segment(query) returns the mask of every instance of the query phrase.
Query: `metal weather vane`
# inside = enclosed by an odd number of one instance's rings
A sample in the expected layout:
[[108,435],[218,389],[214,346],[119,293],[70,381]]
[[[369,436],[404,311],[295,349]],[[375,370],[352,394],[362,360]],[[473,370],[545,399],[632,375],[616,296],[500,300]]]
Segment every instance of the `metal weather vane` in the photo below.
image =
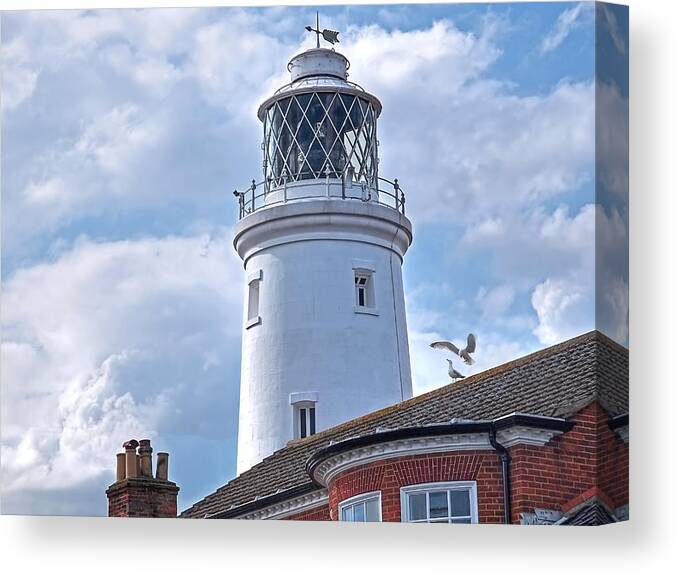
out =
[[310,26],[306,26],[305,29],[310,32],[314,32],[316,34],[317,42],[317,48],[320,48],[320,36],[326,41],[332,44],[339,43],[338,36],[339,32],[328,29],[323,29],[321,32],[319,25],[319,14],[317,11],[316,16],[316,29]]

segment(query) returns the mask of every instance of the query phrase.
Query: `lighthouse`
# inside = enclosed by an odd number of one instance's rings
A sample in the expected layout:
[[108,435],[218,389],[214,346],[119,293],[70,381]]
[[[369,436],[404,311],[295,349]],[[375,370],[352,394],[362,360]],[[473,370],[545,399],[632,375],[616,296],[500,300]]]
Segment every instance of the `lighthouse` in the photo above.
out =
[[[234,246],[244,265],[244,302],[237,471],[242,473],[291,441],[301,440],[319,431],[412,397],[412,389],[402,271],[403,258],[412,241],[412,226],[405,214],[405,195],[397,179],[380,178],[377,127],[382,108],[379,99],[348,79],[349,60],[334,49],[317,46],[294,56],[289,63],[290,83],[279,88],[257,110],[263,126],[263,180],[235,192],[240,216],[235,231]],[[312,30],[332,42],[337,33]]]

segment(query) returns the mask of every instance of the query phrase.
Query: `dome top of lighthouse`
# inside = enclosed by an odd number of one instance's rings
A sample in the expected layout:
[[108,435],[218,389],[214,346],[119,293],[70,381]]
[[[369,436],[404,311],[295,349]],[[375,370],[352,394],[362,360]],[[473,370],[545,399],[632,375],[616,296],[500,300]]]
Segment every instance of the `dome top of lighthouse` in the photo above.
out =
[[295,55],[289,62],[287,67],[292,80],[287,84],[277,89],[274,94],[261,104],[257,113],[259,119],[263,121],[266,112],[274,102],[279,101],[292,94],[319,92],[343,93],[358,96],[371,102],[377,117],[381,114],[382,107],[381,103],[376,97],[354,82],[348,80],[349,60],[342,54],[333,49],[321,48],[312,48]]
[[346,80],[348,76],[348,71],[350,64],[346,57],[332,49],[322,48],[312,48],[293,57],[288,64],[292,82],[308,77],[327,76],[338,78],[342,80]]

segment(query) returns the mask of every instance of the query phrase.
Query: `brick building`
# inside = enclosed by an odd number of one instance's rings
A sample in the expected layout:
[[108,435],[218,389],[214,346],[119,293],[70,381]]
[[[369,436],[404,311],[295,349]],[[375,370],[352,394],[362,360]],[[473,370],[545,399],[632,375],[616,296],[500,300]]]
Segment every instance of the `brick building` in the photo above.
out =
[[599,525],[628,518],[628,350],[596,331],[581,336],[302,439],[295,440],[181,513],[181,518],[215,518],[474,523],[571,524]]

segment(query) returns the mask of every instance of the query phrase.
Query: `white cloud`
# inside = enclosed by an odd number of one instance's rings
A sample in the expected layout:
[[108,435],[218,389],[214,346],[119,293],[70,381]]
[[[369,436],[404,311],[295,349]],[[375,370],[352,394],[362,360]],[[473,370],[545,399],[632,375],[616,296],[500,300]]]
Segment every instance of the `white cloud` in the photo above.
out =
[[598,209],[596,213],[596,294],[596,327],[622,344],[628,344],[628,316],[629,264],[628,259],[629,237],[629,162],[629,107],[628,98],[623,97],[618,87],[609,82],[599,82],[596,88],[596,101],[600,119],[597,124],[596,163],[596,176]]
[[[173,434],[187,434],[221,442],[225,454],[234,449],[237,403],[241,291],[239,277],[241,266],[232,249],[228,231],[216,237],[175,237],[98,244],[84,238],[55,261],[20,270],[3,285],[2,379],[3,383],[2,426],[3,495],[6,508],[32,491],[92,491],[92,483],[100,486],[99,498],[114,469],[114,454],[126,438],[144,436],[162,442]],[[37,511],[29,506],[21,512]]]
[[611,38],[615,47],[621,55],[626,55],[626,42],[623,36],[625,36],[620,29],[619,24],[613,10],[603,4],[598,4],[596,8],[602,11],[603,21],[603,25],[610,35]]
[[532,304],[538,316],[539,324],[533,331],[543,345],[551,345],[582,333],[591,328],[595,317],[595,309],[593,299],[593,292],[588,285],[584,285],[574,278],[565,278],[553,279],[549,278],[542,283],[536,286],[532,296]]
[[559,16],[551,31],[543,38],[540,46],[540,50],[542,54],[552,51],[559,47],[575,28],[582,25],[584,19],[588,17],[589,21],[593,13],[592,5],[587,3],[580,3],[563,11]]
[[25,43],[17,41],[9,45],[3,44],[1,49],[2,61],[2,109],[4,113],[18,106],[32,95],[35,88],[38,76],[38,70],[30,66],[29,52]]
[[483,286],[479,290],[475,300],[480,304],[482,310],[482,318],[485,320],[498,317],[504,315],[509,309],[515,300],[516,294],[515,288],[509,285],[501,285],[488,289]]
[[237,9],[227,11],[173,10],[45,11],[16,16],[10,28],[12,33],[3,38],[4,112],[3,229],[5,252],[23,258],[47,235],[55,234],[92,218],[111,223],[140,209],[152,209],[158,221],[168,214],[177,221],[173,229],[183,230],[201,216],[222,208],[229,191],[257,174],[260,169],[260,126],[253,111],[263,95],[264,84],[282,71],[291,48],[265,32],[269,20]]
[[[629,104],[628,99],[622,96],[617,86],[613,84],[601,81],[596,85],[596,100],[599,117],[597,126],[596,161],[598,184],[604,194],[612,194],[615,202],[628,206],[629,174]],[[608,198],[602,198],[605,204],[609,203]]]
[[463,224],[496,218],[497,214],[531,205],[569,193],[591,179],[593,172],[594,120],[594,92],[592,82],[578,83],[562,82],[549,93],[538,96],[516,96],[510,85],[487,78],[488,68],[502,55],[495,42],[497,27],[489,26],[478,36],[462,32],[444,20],[425,30],[389,33],[375,26],[349,31],[343,49],[352,60],[352,76],[380,98],[384,105],[380,127],[380,174],[398,177],[407,195],[409,214],[419,223],[434,220]]

